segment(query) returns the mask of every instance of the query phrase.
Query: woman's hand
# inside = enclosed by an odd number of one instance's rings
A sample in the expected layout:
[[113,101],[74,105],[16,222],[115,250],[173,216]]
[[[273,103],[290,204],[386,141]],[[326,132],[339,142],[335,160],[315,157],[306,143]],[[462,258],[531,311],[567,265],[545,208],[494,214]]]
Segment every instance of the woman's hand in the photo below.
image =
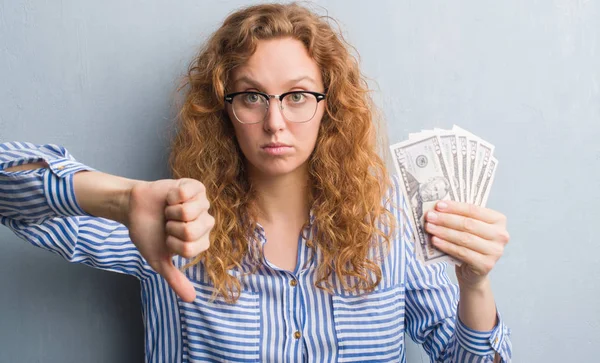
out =
[[130,238],[151,267],[164,278],[170,286],[184,301],[192,302],[196,295],[194,287],[184,274],[175,267],[172,262],[172,256],[176,254],[186,258],[192,258],[209,248],[209,233],[214,225],[214,218],[208,214],[209,202],[206,196],[204,185],[195,179],[183,178],[176,180],[170,179],[160,180],[153,182],[141,182],[135,185],[130,191],[126,211],[127,216],[125,224],[129,230]]
[[506,228],[506,217],[497,211],[461,202],[445,201],[437,203],[435,209],[426,214],[426,229],[432,236],[432,241],[437,248],[465,263],[455,268],[460,287],[476,288],[484,282],[488,275],[502,255],[505,247],[510,238]]

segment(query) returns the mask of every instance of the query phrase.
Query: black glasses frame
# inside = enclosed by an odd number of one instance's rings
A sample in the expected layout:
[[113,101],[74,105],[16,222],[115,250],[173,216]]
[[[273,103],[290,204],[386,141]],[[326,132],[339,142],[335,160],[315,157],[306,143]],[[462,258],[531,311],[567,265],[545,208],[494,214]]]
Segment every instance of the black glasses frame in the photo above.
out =
[[263,96],[267,101],[267,108],[270,103],[270,99],[274,98],[280,101],[285,97],[290,94],[307,93],[312,95],[316,97],[318,103],[326,98],[326,94],[312,91],[291,91],[283,93],[279,95],[275,95],[269,94],[263,92],[255,91],[244,91],[238,92],[230,93],[224,96],[224,100],[232,104],[233,99],[236,95],[243,94],[255,94]]
[[[278,95],[273,95],[262,92],[256,91],[243,91],[241,92],[236,92],[228,94],[224,96],[224,100],[228,102],[233,105],[233,101],[235,96],[243,94],[253,94],[261,96],[266,100],[266,105],[265,109],[269,110],[270,104],[270,100],[274,98],[279,100],[279,108],[282,113],[283,111],[283,104],[282,99],[287,96],[291,94],[310,94],[314,96],[317,101],[317,106],[320,101],[325,100],[326,94],[317,92],[309,91],[291,91]],[[266,113],[264,118],[260,121],[254,122],[252,123],[242,122],[235,113],[235,110],[233,110],[235,117],[237,121],[243,124],[256,124],[264,121],[267,115]],[[289,121],[296,123],[304,123],[310,121],[314,116],[316,112],[316,107],[312,117],[305,121]]]

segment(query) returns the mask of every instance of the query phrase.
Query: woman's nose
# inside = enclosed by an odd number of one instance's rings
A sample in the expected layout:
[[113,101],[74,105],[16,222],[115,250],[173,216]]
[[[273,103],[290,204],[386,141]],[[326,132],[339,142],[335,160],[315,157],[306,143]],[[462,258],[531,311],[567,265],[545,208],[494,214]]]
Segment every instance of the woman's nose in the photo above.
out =
[[272,98],[269,103],[267,109],[267,114],[265,120],[263,124],[266,131],[274,132],[281,129],[285,128],[286,122],[281,107],[280,100]]

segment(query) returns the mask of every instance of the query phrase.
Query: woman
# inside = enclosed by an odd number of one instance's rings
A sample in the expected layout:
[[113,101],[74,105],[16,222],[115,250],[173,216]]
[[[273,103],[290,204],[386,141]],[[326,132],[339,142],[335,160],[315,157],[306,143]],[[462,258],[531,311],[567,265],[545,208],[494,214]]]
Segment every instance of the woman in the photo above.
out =
[[426,267],[415,259],[410,226],[402,218],[403,199],[396,179],[391,178],[377,153],[372,102],[356,61],[342,37],[321,17],[296,4],[251,6],[231,14],[213,35],[192,64],[187,77],[186,94],[171,151],[170,164],[174,179],[145,182],[109,175],[77,162],[65,148],[52,144],[0,143],[0,222],[31,243],[62,255],[65,259],[136,276],[141,280],[147,362],[215,361],[262,362],[404,361],[404,332],[423,345],[432,360],[441,362],[510,361],[511,351],[508,331],[497,313],[487,276],[508,242],[505,219],[499,212],[458,203],[438,203],[436,213],[428,213],[428,228],[439,248],[465,262],[457,270],[460,290],[449,281],[443,264]]

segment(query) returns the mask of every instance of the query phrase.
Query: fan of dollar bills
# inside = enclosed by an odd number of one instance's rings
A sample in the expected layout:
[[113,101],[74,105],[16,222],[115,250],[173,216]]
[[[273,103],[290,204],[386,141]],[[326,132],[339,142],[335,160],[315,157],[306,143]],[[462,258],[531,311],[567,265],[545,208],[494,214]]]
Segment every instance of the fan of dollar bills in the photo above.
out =
[[414,227],[416,257],[426,265],[437,262],[444,261],[456,264],[461,263],[457,260],[436,249],[430,241],[430,235],[424,230],[424,215],[433,208],[438,200],[452,200],[485,206],[494,178],[498,163],[497,159],[493,156],[494,146],[460,127],[454,125],[452,130],[435,129],[423,131],[410,135],[408,140],[390,146],[395,166],[408,204],[409,216]]

